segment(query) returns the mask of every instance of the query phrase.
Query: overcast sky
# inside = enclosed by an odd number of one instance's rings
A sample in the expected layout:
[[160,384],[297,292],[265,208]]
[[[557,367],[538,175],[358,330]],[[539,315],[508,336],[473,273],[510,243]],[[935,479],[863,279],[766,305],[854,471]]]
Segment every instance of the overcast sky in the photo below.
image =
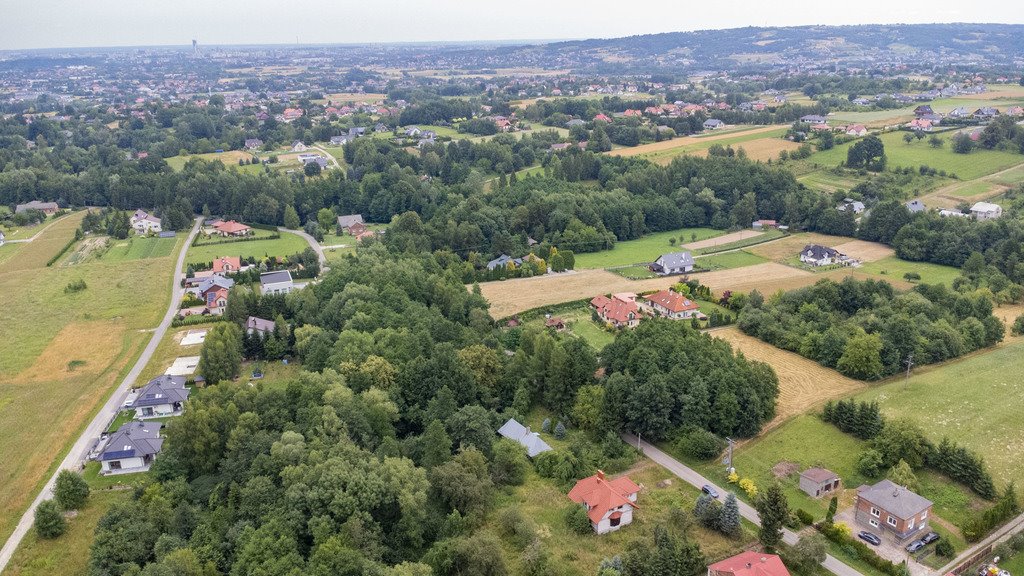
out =
[[600,0],[326,0],[302,2],[279,0],[7,0],[0,1],[0,49],[144,45],[187,45],[195,37],[201,44],[348,43],[416,41],[458,41],[613,37],[660,32],[770,25],[972,22],[981,17],[987,22],[1024,23],[1024,3],[1019,0],[996,0],[979,4],[955,0],[866,0],[809,2],[805,0],[682,2],[642,2]]

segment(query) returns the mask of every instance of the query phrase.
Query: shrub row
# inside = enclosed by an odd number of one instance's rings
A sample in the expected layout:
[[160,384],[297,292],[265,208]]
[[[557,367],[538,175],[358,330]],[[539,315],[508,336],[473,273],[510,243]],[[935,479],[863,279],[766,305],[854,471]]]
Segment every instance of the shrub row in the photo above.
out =
[[172,320],[171,327],[177,327],[188,326],[209,323],[214,323],[228,320],[224,315],[210,315],[194,314],[182,317],[177,316]]
[[76,230],[74,237],[66,243],[62,249],[49,260],[46,264],[47,268],[51,266],[65,254],[76,242],[82,238],[82,234],[80,230]]
[[814,527],[828,539],[841,545],[844,549],[856,552],[857,558],[863,560],[874,568],[892,576],[905,576],[903,564],[896,564],[879,556],[864,543],[852,536],[849,532],[849,528],[844,525],[840,525],[822,522]]

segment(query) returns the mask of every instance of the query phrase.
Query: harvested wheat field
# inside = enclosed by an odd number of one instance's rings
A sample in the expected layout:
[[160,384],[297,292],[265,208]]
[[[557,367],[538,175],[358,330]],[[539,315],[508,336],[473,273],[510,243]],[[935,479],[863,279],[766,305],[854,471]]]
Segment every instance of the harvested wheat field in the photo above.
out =
[[80,377],[95,377],[107,370],[116,357],[123,353],[122,348],[125,330],[124,322],[119,320],[103,320],[86,322],[74,322],[67,325],[56,335],[31,366],[17,375],[14,383],[23,384],[51,381],[58,377],[74,375]]
[[700,241],[684,244],[681,247],[692,250],[696,250],[704,248],[722,245],[747,239],[762,235],[764,232],[751,230],[744,230]]
[[636,146],[615,149],[605,153],[612,156],[635,156],[665,151],[687,146],[695,145],[747,135],[776,131],[787,126],[783,125],[772,125],[749,130],[731,131],[701,137],[687,136]]
[[895,254],[893,249],[883,244],[879,243],[860,240],[855,240],[831,246],[840,252],[858,260],[862,262],[872,262],[886,258]]
[[805,413],[810,409],[820,405],[831,399],[841,398],[867,388],[867,384],[845,377],[837,372],[789,351],[782,350],[751,336],[744,334],[736,326],[711,330],[710,334],[728,342],[738,351],[742,352],[748,359],[764,362],[772,366],[778,375],[780,392],[776,410],[776,416],[764,429],[770,429],[790,417]]
[[732,147],[736,149],[743,149],[750,160],[758,161],[777,160],[781,151],[791,151],[799,148],[801,144],[787,140],[771,137],[773,138],[761,138],[737,144]]
[[813,233],[800,233],[748,248],[746,250],[769,260],[779,260],[798,255],[807,244],[815,244],[832,247],[851,242],[851,238]]

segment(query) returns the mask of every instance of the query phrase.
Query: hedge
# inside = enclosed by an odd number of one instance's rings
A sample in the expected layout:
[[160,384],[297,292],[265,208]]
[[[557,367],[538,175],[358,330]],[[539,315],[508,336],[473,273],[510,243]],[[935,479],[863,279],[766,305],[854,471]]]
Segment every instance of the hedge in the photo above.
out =
[[835,524],[822,522],[814,527],[828,539],[839,544],[845,548],[855,549],[858,558],[862,559],[874,568],[892,576],[904,576],[903,564],[896,564],[879,556],[863,542],[857,539],[838,528]]

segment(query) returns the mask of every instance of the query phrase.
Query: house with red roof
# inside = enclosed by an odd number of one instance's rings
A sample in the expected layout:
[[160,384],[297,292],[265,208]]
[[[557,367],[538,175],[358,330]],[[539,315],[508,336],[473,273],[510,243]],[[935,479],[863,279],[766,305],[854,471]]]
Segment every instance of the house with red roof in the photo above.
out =
[[213,227],[215,233],[225,237],[230,236],[245,236],[252,233],[252,228],[233,220],[217,222]]
[[647,301],[647,305],[654,313],[666,318],[675,319],[688,319],[699,313],[699,307],[697,303],[687,298],[682,294],[669,290],[663,290],[644,297]]
[[241,271],[241,258],[237,256],[235,257],[226,256],[215,258],[212,263],[213,265],[212,269],[214,273],[225,274]]
[[631,523],[634,509],[639,508],[636,504],[639,487],[632,480],[625,476],[612,480],[607,479],[603,471],[599,470],[595,475],[579,480],[567,495],[571,500],[585,507],[593,528],[597,534],[604,534],[618,529]]
[[607,123],[611,123],[612,119],[602,113],[600,113],[595,116],[593,120],[596,121],[594,122],[599,121]]
[[599,318],[603,321],[612,325],[617,328],[634,328],[639,324],[641,317],[639,308],[634,300],[624,297],[621,293],[610,298],[603,295],[592,298],[590,304]]
[[707,576],[790,576],[789,572],[778,555],[750,551],[746,551],[737,555],[712,564],[708,566]]

